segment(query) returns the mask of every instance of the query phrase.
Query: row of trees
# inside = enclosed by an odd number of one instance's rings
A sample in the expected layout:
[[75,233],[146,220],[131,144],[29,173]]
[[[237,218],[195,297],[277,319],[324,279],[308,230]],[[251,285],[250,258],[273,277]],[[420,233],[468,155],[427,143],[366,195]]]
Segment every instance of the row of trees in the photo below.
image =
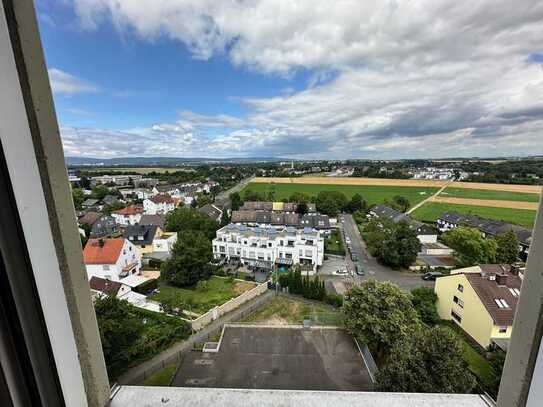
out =
[[319,280],[318,276],[311,278],[308,276],[302,276],[301,272],[298,267],[293,271],[291,270],[285,273],[281,273],[278,279],[279,284],[283,288],[288,288],[290,294],[299,294],[306,298],[322,301],[326,299],[326,292],[324,282]]
[[387,219],[371,219],[366,225],[364,229],[364,238],[371,254],[384,264],[394,268],[408,268],[416,259],[421,248],[421,244],[415,231],[409,225],[406,221],[401,221],[397,223]]
[[345,315],[345,323],[350,332],[368,345],[382,367],[376,377],[379,390],[385,391],[412,392],[469,393],[474,387],[476,382],[463,358],[461,343],[450,330],[438,326],[430,327],[422,322],[413,303],[416,297],[426,302],[427,293],[411,295],[404,292],[397,286],[388,282],[379,282],[369,279],[354,287],[347,293],[343,308]]
[[519,242],[517,237],[513,231],[508,231],[493,238],[484,238],[476,228],[458,227],[447,232],[442,235],[443,241],[454,250],[459,265],[463,267],[467,267],[479,264],[492,263],[511,264],[517,261],[519,254]]

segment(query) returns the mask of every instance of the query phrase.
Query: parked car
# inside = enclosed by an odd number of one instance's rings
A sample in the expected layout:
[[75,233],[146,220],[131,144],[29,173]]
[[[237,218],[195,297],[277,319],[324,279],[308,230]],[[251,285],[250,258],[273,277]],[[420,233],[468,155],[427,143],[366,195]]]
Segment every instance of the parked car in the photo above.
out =
[[351,256],[352,261],[355,262],[358,260],[358,256],[354,253],[352,253]]
[[339,275],[344,275],[348,274],[348,271],[346,270],[336,270],[334,273],[334,274]]
[[428,281],[432,281],[436,280],[436,278],[443,276],[443,273],[441,272],[426,272],[422,277],[422,279]]
[[349,237],[345,237],[345,240],[348,245],[351,243],[351,239]]
[[356,264],[355,269],[356,274],[360,276],[364,276],[365,274],[365,272],[360,264]]

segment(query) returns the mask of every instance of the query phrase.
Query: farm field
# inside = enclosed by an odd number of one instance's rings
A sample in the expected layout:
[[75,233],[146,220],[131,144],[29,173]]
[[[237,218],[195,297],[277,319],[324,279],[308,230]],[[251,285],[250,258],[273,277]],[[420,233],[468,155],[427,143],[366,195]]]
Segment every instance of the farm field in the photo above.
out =
[[432,202],[445,203],[465,205],[476,206],[481,206],[501,208],[522,209],[530,210],[534,210],[534,211],[538,209],[538,202],[513,201],[501,200],[493,200],[462,198],[450,197],[439,195],[439,196],[432,198]]
[[539,194],[537,193],[516,192],[484,189],[473,189],[450,187],[448,187],[438,196],[443,197],[450,197],[472,199],[497,200],[531,202],[539,202]]
[[532,228],[535,221],[536,211],[523,209],[503,208],[484,206],[463,205],[448,203],[428,202],[413,212],[411,216],[415,219],[426,222],[435,222],[437,218],[447,211],[455,211],[461,213],[470,213],[484,218],[500,220]]
[[284,183],[279,184],[263,183],[250,183],[242,192],[249,190],[260,193],[275,192],[274,199],[279,201],[288,198],[295,192],[302,192],[315,197],[320,191],[338,191],[343,193],[349,198],[358,192],[367,201],[368,205],[372,205],[380,203],[384,203],[385,199],[390,200],[396,195],[400,195],[406,197],[410,201],[411,205],[415,205],[437,192],[439,188],[435,187],[399,186],[389,185],[348,185],[326,184],[302,184],[298,183],[294,184]]

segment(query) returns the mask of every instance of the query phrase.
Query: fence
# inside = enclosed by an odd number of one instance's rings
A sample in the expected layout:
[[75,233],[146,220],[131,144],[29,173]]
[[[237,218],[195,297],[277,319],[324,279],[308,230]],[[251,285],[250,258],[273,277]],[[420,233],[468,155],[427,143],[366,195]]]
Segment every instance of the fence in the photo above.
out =
[[206,313],[191,321],[192,327],[195,331],[198,331],[221,316],[237,308],[241,305],[263,293],[267,290],[267,282],[255,286],[253,289],[247,291],[219,306],[215,307]]
[[375,381],[375,376],[378,372],[378,368],[369,349],[367,345],[365,344],[360,345],[355,337],[355,342],[359,350],[365,365],[369,373],[370,378],[373,384]]

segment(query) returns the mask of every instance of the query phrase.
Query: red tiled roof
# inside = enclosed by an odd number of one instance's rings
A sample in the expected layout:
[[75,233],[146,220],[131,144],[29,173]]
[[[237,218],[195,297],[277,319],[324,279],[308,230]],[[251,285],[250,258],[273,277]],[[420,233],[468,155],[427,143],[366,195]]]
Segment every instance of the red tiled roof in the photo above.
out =
[[115,211],[114,213],[121,215],[132,215],[139,214],[143,213],[143,209],[141,206],[137,205],[130,205],[125,208]]
[[83,252],[85,264],[115,264],[121,253],[122,248],[124,244],[124,238],[114,238],[110,239],[90,239],[87,243]]
[[150,198],[150,200],[156,204],[163,203],[174,203],[173,199],[168,195],[166,194],[160,194]]

